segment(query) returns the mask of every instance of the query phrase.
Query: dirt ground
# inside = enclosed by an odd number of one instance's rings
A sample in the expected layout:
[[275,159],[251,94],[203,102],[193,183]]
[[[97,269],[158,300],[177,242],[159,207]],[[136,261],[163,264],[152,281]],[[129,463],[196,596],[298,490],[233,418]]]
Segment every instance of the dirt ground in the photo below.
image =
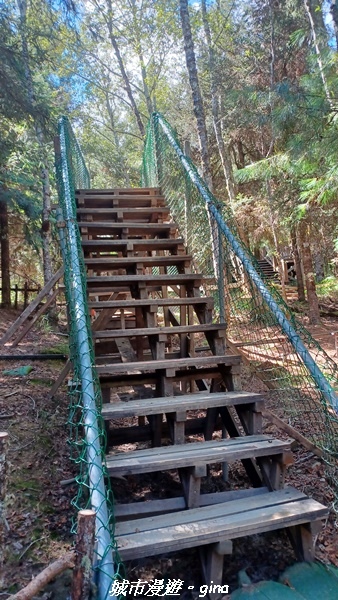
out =
[[[34,361],[24,358],[30,354],[51,351],[64,354],[66,338],[58,332],[52,332],[44,321],[38,324],[16,348],[0,348],[0,430],[8,432],[10,437],[8,460],[8,487],[6,513],[6,551],[4,572],[0,576],[0,597],[5,599],[29,582],[32,577],[71,547],[73,539],[70,533],[71,523],[74,512],[70,504],[76,490],[75,485],[66,482],[75,476],[74,465],[70,462],[66,428],[68,403],[65,385],[60,389],[54,399],[49,399],[48,394],[64,363],[59,360]],[[244,570],[254,582],[265,578],[277,579],[285,568],[295,562],[295,555],[284,533],[273,533],[242,539],[235,542],[233,555],[225,560],[224,581],[233,591],[238,585],[238,572]],[[193,600],[198,595],[187,587],[202,584],[197,550],[188,550],[172,556],[163,556],[131,562],[126,566],[130,582],[139,579],[182,579],[185,583],[181,596],[174,596],[185,600]],[[320,460],[297,444],[294,449],[295,464],[289,468],[287,482],[327,505],[332,505],[333,497],[324,476],[324,466]],[[316,553],[318,560],[338,566],[338,533],[333,512],[318,539]],[[338,331],[338,319],[323,319],[322,326],[310,329],[312,333],[336,362],[333,332]],[[66,574],[39,597],[65,600],[69,592],[70,575]],[[175,474],[163,474],[156,484],[171,490],[173,496],[179,489],[179,483]],[[260,383],[246,366],[243,370],[243,389],[262,391]],[[18,315],[14,311],[0,310],[0,338]],[[241,485],[245,476],[240,464],[230,465],[230,477],[233,489]],[[228,484],[223,481],[220,472],[214,471],[214,482],[206,481],[207,490],[227,489]],[[113,486],[116,496],[120,501],[129,493],[124,481],[116,481]],[[3,371],[27,365],[33,367],[28,375],[14,376]],[[265,431],[284,437],[288,437],[267,423]],[[151,491],[151,482],[144,476],[141,483]],[[21,355],[23,359],[7,360],[4,355]]]

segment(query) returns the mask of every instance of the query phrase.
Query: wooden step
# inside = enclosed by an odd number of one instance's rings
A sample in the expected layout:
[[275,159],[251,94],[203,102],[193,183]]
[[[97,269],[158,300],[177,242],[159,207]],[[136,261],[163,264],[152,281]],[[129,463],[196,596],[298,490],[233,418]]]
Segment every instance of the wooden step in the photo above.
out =
[[178,396],[160,397],[135,400],[124,402],[116,402],[102,405],[102,416],[104,420],[151,415],[163,414],[167,412],[184,412],[192,410],[201,410],[209,408],[217,408],[223,406],[230,406],[255,405],[256,409],[263,402],[263,398],[260,394],[245,392],[224,392],[220,393],[197,393]]
[[110,286],[111,288],[125,286],[130,287],[134,286],[139,287],[142,283],[142,287],[182,285],[186,285],[190,287],[199,287],[205,278],[200,274],[178,274],[176,275],[128,275],[106,276],[91,276],[87,277],[87,284],[88,288],[94,287],[98,288],[102,287],[107,288]]
[[199,324],[197,325],[191,325],[147,328],[138,328],[97,331],[93,331],[93,339],[111,339],[124,337],[131,338],[129,337],[147,336],[145,337],[151,336],[188,334],[210,332],[218,333],[220,337],[225,337],[226,329],[226,324]]
[[118,223],[95,221],[78,221],[78,226],[82,229],[84,228],[89,230],[91,235],[121,235],[122,233],[126,234],[151,236],[168,234],[177,230],[177,226],[174,222],[164,223],[137,223],[132,222],[122,223]]
[[128,196],[114,197],[102,195],[93,197],[87,196],[77,197],[77,204],[79,207],[92,208],[117,208],[122,209],[127,208],[131,209],[136,208],[153,208],[155,211],[161,208],[165,208],[165,201],[163,197],[147,196],[141,197],[126,197]]
[[136,299],[132,298],[124,300],[104,301],[92,301],[88,303],[89,308],[98,309],[116,309],[135,308],[139,307],[148,308],[152,307],[156,313],[156,307],[161,306],[188,306],[205,305],[212,310],[214,302],[213,298],[208,296],[209,297],[176,298],[178,297],[167,298],[145,299]]
[[[108,447],[119,447],[129,443],[134,444],[140,442],[154,443],[154,434],[158,433],[148,422],[144,425],[133,425],[129,427],[110,428],[106,430]],[[193,418],[185,420],[185,436],[197,435],[203,438],[206,430],[206,418]],[[161,442],[168,441],[166,442],[173,443],[172,429],[168,422],[162,422],[161,435]],[[223,424],[221,418],[218,418],[213,431],[221,431]],[[162,444],[158,444],[159,448]]]
[[85,264],[90,268],[103,270],[124,269],[128,267],[136,267],[137,264],[146,267],[174,266],[181,265],[185,267],[191,266],[192,257],[188,255],[171,255],[169,256],[159,256],[145,257],[141,256],[129,257],[120,257],[108,256],[93,258],[85,258]]
[[303,493],[289,487],[284,489],[233,501],[172,513],[117,523],[115,533],[119,552],[123,560],[136,559],[193,547],[205,545],[261,533],[304,524],[325,519],[329,513],[328,509],[316,501],[308,498]]
[[75,192],[77,196],[81,195],[85,195],[94,196],[102,194],[114,196],[133,196],[137,195],[148,196],[156,195],[160,194],[160,188],[152,187],[134,187],[132,188],[99,188],[77,189]]
[[137,239],[129,238],[127,239],[108,239],[86,240],[82,240],[82,246],[85,252],[112,252],[116,251],[129,252],[140,252],[138,251],[146,252],[162,250],[171,251],[176,254],[178,246],[184,246],[184,240],[181,238],[143,239]]
[[[117,521],[121,521],[152,516],[157,515],[186,510],[186,499],[182,496],[157,500],[148,500],[143,502],[139,501],[135,503],[119,504],[114,504],[114,515]],[[263,486],[258,488],[248,488],[222,492],[206,493],[200,494],[200,507],[213,505],[231,501],[265,494],[269,491],[267,487]]]
[[216,463],[231,462],[238,460],[279,455],[290,451],[291,440],[285,441],[277,440],[271,437],[262,435],[253,435],[226,439],[216,440],[175,445],[116,453],[106,457],[108,473],[112,476],[121,476],[192,467],[196,465],[208,465]]
[[212,356],[187,358],[171,359],[147,361],[141,361],[130,363],[104,364],[100,363],[96,367],[98,374],[111,374],[136,373],[152,372],[160,370],[170,370],[174,371],[188,367],[205,367],[213,365],[217,365],[232,366],[239,365],[241,361],[241,357],[237,355],[230,355],[226,356]]
[[166,206],[164,197],[159,195],[155,196],[145,195],[119,195],[106,194],[102,193],[87,195],[80,194],[76,196],[77,205],[80,207],[91,208],[150,208],[152,207],[156,209],[161,208]]
[[118,207],[111,208],[107,207],[100,208],[88,207],[77,209],[77,215],[87,215],[95,220],[103,217],[109,220],[115,220],[128,222],[128,220],[143,221],[147,222],[151,221],[156,222],[159,216],[166,217],[171,213],[168,207],[136,207],[132,208]]
[[[155,385],[159,378],[159,374],[155,370],[142,373],[127,373],[110,374],[105,372],[100,373],[100,382],[102,387],[114,389],[128,386],[129,387],[140,385]],[[177,370],[172,378],[175,383],[186,381],[186,382],[214,378],[219,379],[220,375],[219,370],[217,365],[204,368],[188,369]],[[99,355],[96,359],[96,365],[106,364],[110,358],[110,355],[101,356]],[[238,366],[226,367],[227,369],[231,369],[232,374],[236,369],[236,376],[241,366],[237,365]]]

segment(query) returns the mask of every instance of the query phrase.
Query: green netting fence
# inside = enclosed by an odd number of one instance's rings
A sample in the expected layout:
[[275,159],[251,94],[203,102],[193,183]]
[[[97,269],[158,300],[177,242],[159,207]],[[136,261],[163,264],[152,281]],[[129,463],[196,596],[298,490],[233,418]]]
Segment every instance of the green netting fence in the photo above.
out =
[[337,434],[338,430],[337,366],[292,313],[273,284],[264,281],[254,258],[240,240],[231,210],[216,199],[203,182],[191,160],[183,152],[175,132],[162,115],[154,112],[148,126],[143,159],[142,183],[146,186],[160,186],[198,270],[212,279],[207,291],[213,293],[218,314],[221,320],[227,322],[227,335],[231,349],[240,351],[247,359],[267,388],[267,406],[273,405],[275,412],[323,450],[327,469],[327,476],[334,492],[334,509],[338,510]]
[[73,369],[73,376],[70,387],[70,407],[69,418],[71,455],[78,467],[78,474],[76,478],[78,485],[77,494],[73,501],[75,509],[92,508],[96,513],[95,581],[99,600],[113,597],[110,593],[113,581],[120,576],[121,566],[114,541],[113,498],[106,472],[104,453],[106,442],[101,413],[102,398],[98,378],[96,373],[87,300],[85,267],[84,263],[79,230],[76,217],[75,189],[90,187],[90,178],[79,146],[67,118],[63,117],[59,120],[58,140],[56,146],[56,169],[59,200],[59,226],[61,251],[64,263],[64,279],[68,313],[70,356]]

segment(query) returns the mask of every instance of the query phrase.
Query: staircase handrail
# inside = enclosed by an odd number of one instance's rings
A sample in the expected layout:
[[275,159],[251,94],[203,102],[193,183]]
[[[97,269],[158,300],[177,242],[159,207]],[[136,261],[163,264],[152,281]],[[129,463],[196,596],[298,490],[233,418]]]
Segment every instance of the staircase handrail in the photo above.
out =
[[114,578],[114,563],[111,545],[111,536],[108,525],[110,520],[108,512],[104,479],[105,469],[102,460],[102,451],[100,443],[100,430],[97,418],[97,408],[94,400],[98,392],[94,388],[96,379],[95,366],[92,361],[92,344],[86,296],[86,282],[85,269],[81,263],[83,259],[80,244],[79,228],[77,224],[75,198],[75,188],[90,187],[89,173],[84,161],[82,153],[68,119],[63,116],[58,123],[59,147],[56,152],[56,168],[59,198],[64,224],[61,241],[62,252],[65,264],[65,282],[68,310],[72,317],[70,327],[73,367],[76,367],[79,380],[78,391],[81,397],[83,412],[82,421],[86,443],[88,475],[88,484],[92,508],[96,513],[96,566],[98,573],[98,599],[103,600],[114,597],[109,594]]
[[[175,152],[190,180],[199,192],[205,203],[206,208],[213,216],[233,252],[241,261],[248,275],[262,297],[274,314],[279,325],[288,338],[296,352],[303,362],[315,383],[321,391],[326,400],[336,413],[338,413],[338,398],[335,391],[321,371],[307,349],[296,331],[278,305],[254,267],[250,256],[228,226],[218,208],[219,203],[199,174],[195,166],[189,157],[185,155],[178,142],[174,131],[170,125],[160,113],[154,112],[151,117],[150,126],[155,132],[157,127],[161,128],[172,148]],[[156,142],[154,147],[157,169],[157,182],[152,181],[153,185],[161,185],[160,170],[160,163],[161,159]]]

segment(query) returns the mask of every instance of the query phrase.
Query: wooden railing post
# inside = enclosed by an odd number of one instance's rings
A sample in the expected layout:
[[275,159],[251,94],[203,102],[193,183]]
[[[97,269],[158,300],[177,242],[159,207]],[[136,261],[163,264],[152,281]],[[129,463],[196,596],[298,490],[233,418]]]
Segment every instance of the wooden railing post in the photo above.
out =
[[78,517],[78,527],[77,531],[75,553],[76,553],[75,566],[73,572],[73,576],[71,592],[71,600],[89,600],[91,594],[92,580],[92,567],[94,547],[95,529],[95,522],[96,514],[94,510],[79,510]]
[[18,284],[15,284],[14,291],[15,295],[14,296],[14,307],[16,311],[18,308]]
[[24,287],[24,311],[28,305],[28,284],[29,283],[25,282]]

